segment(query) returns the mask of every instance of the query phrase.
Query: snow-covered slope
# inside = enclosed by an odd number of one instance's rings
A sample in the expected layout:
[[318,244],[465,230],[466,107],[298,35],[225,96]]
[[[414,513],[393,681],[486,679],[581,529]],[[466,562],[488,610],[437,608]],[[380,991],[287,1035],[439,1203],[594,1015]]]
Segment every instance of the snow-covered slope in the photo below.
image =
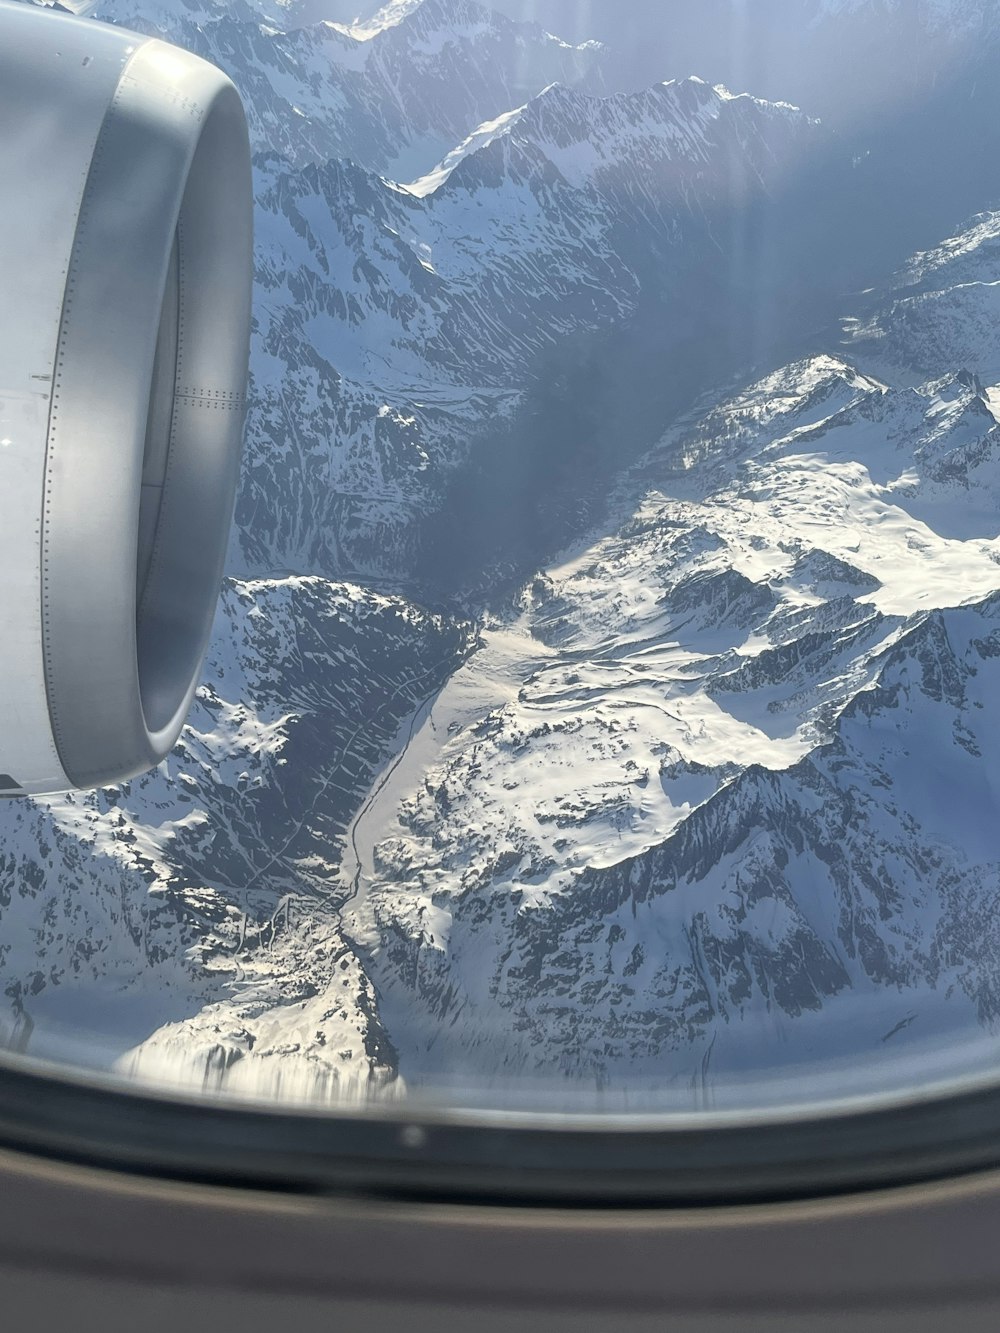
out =
[[1000,397],[1000,213],[991,210],[975,217],[959,232],[932,249],[915,256],[886,292],[874,294],[869,312],[846,321],[847,347],[855,354],[880,365],[883,374],[901,383],[911,383],[948,365],[974,366],[989,393]]
[[532,23],[516,23],[471,0],[421,0],[362,28],[324,21],[286,28],[288,17],[277,4],[228,0],[98,0],[93,15],[143,32],[155,32],[216,62],[231,75],[245,98],[255,149],[280,154],[294,167],[344,157],[394,179],[408,179],[431,167],[481,122],[520,104],[551,83],[598,79],[602,50],[594,44],[571,47]]
[[335,876],[345,826],[412,709],[446,678],[471,645],[469,626],[423,613],[401,601],[311,577],[227,584],[202,687],[178,749],[157,770],[120,791],[7,804],[0,843],[0,921],[2,925],[3,1032],[31,1053],[140,1071],[148,1078],[238,1082],[257,1091],[348,1098],[375,1094],[393,1068],[368,983],[338,930]]
[[[711,197],[705,175],[706,169],[717,190],[725,172],[729,185],[734,162],[747,178],[761,166],[763,144],[771,142],[779,155],[788,148],[777,142],[774,119],[783,112],[799,131],[805,119],[800,111],[788,105],[762,103],[746,94],[735,96],[722,87],[710,89],[697,77],[667,82],[639,92],[594,99],[574,89],[553,87],[523,106],[479,127],[427,176],[407,186],[422,197],[438,187],[469,157],[492,168],[501,160],[506,173],[534,174],[540,161],[576,188],[591,187],[609,193],[635,171],[653,173],[645,182],[652,207],[659,206],[664,172],[675,177],[675,189],[679,186],[684,164],[699,164],[698,187],[706,200]],[[726,160],[719,153],[720,141],[729,138],[735,152]]]
[[535,579],[516,618],[487,632],[487,648],[452,680],[415,740],[421,759],[365,809],[347,869],[360,890],[350,911],[350,935],[367,954],[383,1017],[409,1083],[448,1084],[467,1097],[565,1098],[567,1082],[583,1104],[598,1090],[605,1106],[695,1105],[785,1095],[796,1068],[838,1093],[893,1080],[885,1061],[946,1062],[1000,1016],[994,924],[1000,849],[994,809],[1000,620],[1000,432],[975,373],[964,369],[916,388],[892,388],[832,356],[793,364],[670,432],[634,477],[646,496],[615,532]]
[[348,162],[288,171],[272,158],[258,162],[257,295],[247,469],[239,507],[242,569],[315,568],[338,574],[400,574],[413,568],[415,535],[424,516],[440,507],[448,475],[467,458],[476,438],[519,410],[545,356],[577,336],[609,333],[635,315],[647,273],[658,272],[664,303],[677,298],[717,246],[711,223],[741,191],[756,199],[778,183],[821,132],[803,115],[688,81],[605,100],[553,85],[509,120],[506,132],[486,136],[420,198]]
[[518,20],[530,16],[573,41],[596,37],[607,45],[606,77],[627,88],[654,77],[682,77],[694,72],[713,81],[735,82],[767,97],[787,97],[844,126],[866,114],[873,105],[888,105],[922,87],[926,95],[928,76],[943,75],[979,48],[994,49],[1000,34],[997,6],[990,0],[753,0],[752,5],[743,0],[629,0],[629,4],[580,4],[578,0],[492,0],[495,8]]

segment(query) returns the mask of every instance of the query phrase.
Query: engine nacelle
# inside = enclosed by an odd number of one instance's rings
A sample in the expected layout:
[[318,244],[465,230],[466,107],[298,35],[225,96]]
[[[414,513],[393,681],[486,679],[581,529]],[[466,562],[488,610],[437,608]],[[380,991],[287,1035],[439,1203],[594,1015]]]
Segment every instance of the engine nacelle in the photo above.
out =
[[252,263],[252,205],[249,144],[242,104],[231,82],[213,66],[170,45],[100,23],[0,0],[0,605],[0,793],[47,792],[117,783],[158,763],[175,743],[193,698],[216,606],[231,522],[245,413]]

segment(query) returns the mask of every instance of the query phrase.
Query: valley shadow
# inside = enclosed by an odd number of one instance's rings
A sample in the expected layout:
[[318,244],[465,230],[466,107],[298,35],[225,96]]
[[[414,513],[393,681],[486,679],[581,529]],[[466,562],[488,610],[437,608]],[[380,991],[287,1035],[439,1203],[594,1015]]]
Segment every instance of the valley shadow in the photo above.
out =
[[626,216],[633,201],[621,200],[622,230],[615,243],[641,281],[640,304],[629,324],[563,338],[540,358],[515,419],[496,423],[460,447],[469,459],[448,480],[441,505],[423,526],[415,572],[435,597],[490,606],[502,601],[526,576],[602,520],[611,484],[706,392],[755,377],[808,354],[837,350],[839,320],[868,288],[884,283],[915,251],[935,245],[1000,194],[1000,84],[990,78],[986,59],[975,57],[905,97],[863,126],[840,132],[817,131],[819,145],[765,195],[747,179],[746,163],[733,159],[719,203],[696,222],[686,218],[684,245],[672,245],[662,232],[638,250]]

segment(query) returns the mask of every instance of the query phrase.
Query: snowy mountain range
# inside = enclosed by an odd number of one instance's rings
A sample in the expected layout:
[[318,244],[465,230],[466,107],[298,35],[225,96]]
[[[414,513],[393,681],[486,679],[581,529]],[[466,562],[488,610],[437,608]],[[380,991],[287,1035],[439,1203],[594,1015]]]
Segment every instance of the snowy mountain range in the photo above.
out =
[[577,0],[494,0],[494,7],[515,19],[529,16],[573,41],[596,37],[606,46],[605,77],[616,87],[632,87],[655,78],[681,77],[695,71],[707,79],[752,89],[759,95],[798,101],[840,128],[870,120],[873,108],[925,96],[932,81],[968,74],[967,64],[981,62],[984,74],[1000,40],[1000,22],[993,0],[752,0],[633,0],[626,4],[579,4]]
[[828,355],[791,365],[670,434],[640,469],[649,492],[618,530],[535,579],[515,617],[486,632],[487,647],[445,689],[418,738],[424,769],[364,816],[368,851],[350,933],[370,954],[382,1012],[410,1079],[488,1085],[496,1097],[524,1084],[573,1078],[605,1091],[605,1104],[634,1107],[703,1094],[710,1073],[717,1105],[744,1079],[767,1078],[775,1061],[822,1064],[835,1051],[854,1064],[841,1089],[884,1058],[882,1036],[905,1018],[907,1040],[936,1042],[944,1029],[998,1016],[994,920],[1000,853],[992,812],[1000,607],[1000,428],[974,373],[897,390]]
[[576,1099],[608,1109],[731,1105],[864,1090],[986,1060],[999,998],[995,930],[1000,849],[993,809],[1000,594],[999,324],[987,311],[997,281],[1000,220],[991,212],[911,263],[851,321],[837,350],[793,363],[679,422],[621,485],[612,529],[538,576],[421,719],[406,758],[356,820],[347,868],[357,894],[345,913],[411,1088],[444,1086],[462,1099],[564,1102],[569,1079]]
[[[430,176],[403,189],[349,162],[288,171],[273,156],[258,159],[257,299],[248,464],[238,511],[245,571],[308,567],[333,574],[398,576],[416,567],[421,522],[441,508],[449,475],[469,459],[477,439],[506,420],[516,436],[541,368],[571,340],[600,336],[627,323],[653,288],[643,279],[655,268],[661,303],[690,301],[690,274],[718,252],[711,217],[731,207],[734,194],[763,199],[821,131],[799,112],[724,93],[693,80],[602,100],[556,85],[463,144]],[[670,262],[670,253],[686,254],[687,263]]]
[[[406,0],[359,16],[321,1],[101,0],[92,17],[163,34],[221,63],[244,92],[258,155],[255,320],[246,462],[226,585],[197,708],[171,760],[121,791],[5,805],[0,823],[0,969],[11,1045],[153,1079],[283,1097],[356,1100],[448,1089],[462,1098],[626,1106],[723,1105],[782,1096],[795,1070],[817,1087],[875,1084],[892,1062],[957,1060],[1000,1019],[993,941],[1000,849],[991,831],[1000,598],[1000,214],[983,210],[942,242],[948,210],[996,203],[985,157],[989,102],[941,102],[925,152],[954,159],[947,189],[917,175],[902,124],[872,145],[791,105],[774,81],[711,87],[712,63],[628,81],[608,30],[559,36],[469,0]],[[831,31],[847,46],[892,7],[799,3],[797,32]],[[937,9],[918,15],[920,41],[937,41]],[[967,0],[964,27],[987,16]]]
[[394,179],[410,179],[429,169],[479,124],[503,110],[520,105],[552,83],[574,84],[592,77],[600,84],[601,47],[596,43],[569,45],[531,23],[514,22],[470,0],[424,0],[420,5],[393,6],[368,26],[347,26],[326,21],[288,27],[283,9],[228,0],[152,0],[98,0],[93,15],[139,31],[161,33],[230,72],[245,99],[255,149],[282,155],[294,167],[343,157]]

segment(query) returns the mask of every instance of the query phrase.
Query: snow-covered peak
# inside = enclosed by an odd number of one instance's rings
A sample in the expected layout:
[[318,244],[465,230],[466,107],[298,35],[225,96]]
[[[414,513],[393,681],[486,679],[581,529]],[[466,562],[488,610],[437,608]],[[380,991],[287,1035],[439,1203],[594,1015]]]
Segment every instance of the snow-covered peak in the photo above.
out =
[[962,230],[929,250],[919,252],[903,269],[896,284],[898,288],[915,287],[925,282],[946,280],[954,284],[1000,279],[1000,210],[990,210],[979,214],[970,220]]
[[[244,98],[255,152],[278,154],[294,166],[346,157],[391,179],[408,180],[429,170],[484,121],[525,102],[553,82],[599,81],[604,52],[593,43],[572,47],[535,24],[512,20],[470,0],[395,0],[366,23],[337,21],[323,13],[323,5],[281,0],[96,0],[94,17],[165,38],[219,65],[233,80]],[[344,15],[345,6],[338,4],[332,13]]]
[[518,127],[522,134],[542,147],[571,183],[583,185],[596,173],[631,158],[668,154],[673,157],[697,157],[706,154],[710,128],[718,120],[748,112],[796,116],[804,126],[806,117],[786,104],[768,104],[748,96],[738,97],[721,88],[713,88],[695,76],[683,80],[660,83],[644,91],[596,98],[570,87],[551,86],[526,105]]
[[358,37],[370,39],[406,24],[409,34],[425,39],[454,40],[457,36],[505,26],[513,26],[514,22],[471,0],[391,0],[370,19],[354,25],[352,29]]
[[599,97],[555,82],[524,105],[480,125],[431,172],[407,186],[414,195],[426,196],[441,187],[466,160],[492,150],[511,162],[524,158],[548,161],[565,181],[577,188],[587,187],[606,175],[634,167],[652,167],[665,161],[706,161],[713,155],[719,124],[744,122],[747,127],[774,120],[786,120],[796,133],[811,124],[802,112],[786,103],[769,103],[691,78],[661,83],[642,91]]
[[403,762],[353,826],[361,892],[344,919],[370,952],[381,1008],[410,1083],[458,1070],[532,1088],[552,1069],[637,1103],[644,1068],[650,1104],[660,1105],[711,1059],[713,1097],[746,1096],[744,1079],[758,1059],[765,1076],[812,1059],[810,1022],[822,1022],[823,1061],[840,1041],[853,1069],[870,1057],[884,1079],[885,1042],[897,1034],[899,998],[919,1040],[952,1007],[974,1037],[982,1009],[980,922],[962,938],[962,979],[945,978],[947,947],[975,902],[989,921],[999,852],[992,809],[1000,605],[997,434],[975,375],[961,371],[914,389],[892,389],[831,355],[791,364],[670,431],[640,470],[651,486],[620,528],[536,577],[516,611],[437,699],[418,738],[421,764]]
[[569,43],[532,22],[516,21],[476,0],[391,0],[369,18],[349,25],[350,32],[359,40],[371,40],[403,27],[409,40],[419,43],[429,52],[448,42],[489,34],[505,34],[516,32],[524,39],[549,43],[571,50],[599,52],[602,44],[592,40],[577,44]]
[[351,31],[359,40],[369,40],[389,28],[397,26],[422,5],[423,0],[391,0],[369,18],[351,25]]
[[430,173],[406,185],[408,192],[423,198],[432,193],[442,185],[461,162],[480,149],[486,147],[518,122],[522,117],[525,107],[519,107],[507,112],[496,118],[485,122],[451,151]]
[[862,355],[900,383],[913,383],[914,378],[939,378],[957,365],[968,367],[982,381],[985,400],[1000,407],[1000,212],[989,211],[976,214],[963,228],[934,247],[916,254],[891,283],[887,292],[870,293],[870,308],[858,317],[845,321],[846,337],[854,355]]

